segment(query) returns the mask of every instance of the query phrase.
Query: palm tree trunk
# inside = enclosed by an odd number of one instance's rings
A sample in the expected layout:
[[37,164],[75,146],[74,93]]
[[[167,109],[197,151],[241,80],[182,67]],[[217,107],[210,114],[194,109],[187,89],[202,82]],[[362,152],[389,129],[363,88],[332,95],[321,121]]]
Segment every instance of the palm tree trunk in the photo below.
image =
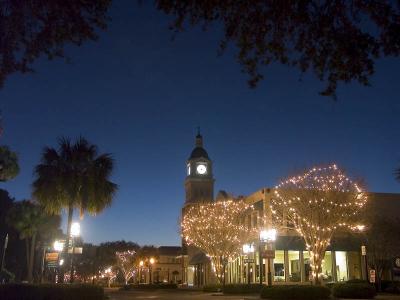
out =
[[28,266],[28,282],[31,283],[32,283],[33,279],[33,270],[34,260],[35,248],[36,238],[36,234],[33,234],[32,239],[31,237],[30,254]]

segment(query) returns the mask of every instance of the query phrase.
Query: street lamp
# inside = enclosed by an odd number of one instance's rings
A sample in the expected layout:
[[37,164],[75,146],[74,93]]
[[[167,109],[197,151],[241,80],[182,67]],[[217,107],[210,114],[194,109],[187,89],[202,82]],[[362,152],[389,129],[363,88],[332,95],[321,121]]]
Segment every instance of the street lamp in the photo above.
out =
[[[268,268],[268,286],[272,286],[271,262],[271,258],[274,258],[274,250],[272,246],[276,239],[277,234],[277,230],[273,228],[266,230],[262,230],[260,233],[260,242],[266,242],[267,246],[267,250]],[[260,278],[261,276],[261,271],[260,273]],[[261,269],[261,265],[260,263],[260,267]]]
[[252,244],[244,244],[243,247],[243,252],[246,256],[245,263],[247,262],[247,271],[248,279],[247,277],[248,285],[250,285],[251,278],[250,277],[250,264],[252,261],[249,256],[250,256],[250,253],[254,253],[254,245]]
[[142,281],[142,275],[143,277],[142,272],[144,263],[142,259],[139,263],[140,268],[139,269],[139,285]]
[[56,240],[53,245],[53,249],[57,252],[62,252],[64,247],[64,243],[58,240]]
[[150,284],[154,283],[152,281],[152,266],[155,262],[155,260],[152,256],[149,261],[150,263],[149,268]]
[[71,224],[71,237],[76,237],[80,235],[80,223],[76,222],[75,222]]
[[71,258],[71,264],[70,279],[70,283],[73,283],[74,279],[74,268],[73,261],[75,249],[74,240],[74,238],[79,236],[80,234],[80,224],[77,222],[75,222],[71,224],[70,232],[71,236],[72,249]]
[[368,266],[367,255],[366,242],[368,242],[367,236],[365,235],[366,227],[365,225],[359,224],[360,225],[356,225],[354,229],[362,234],[364,234],[364,237],[363,243],[361,246],[361,254],[363,258],[365,266],[365,277],[367,282],[369,282],[369,277]]

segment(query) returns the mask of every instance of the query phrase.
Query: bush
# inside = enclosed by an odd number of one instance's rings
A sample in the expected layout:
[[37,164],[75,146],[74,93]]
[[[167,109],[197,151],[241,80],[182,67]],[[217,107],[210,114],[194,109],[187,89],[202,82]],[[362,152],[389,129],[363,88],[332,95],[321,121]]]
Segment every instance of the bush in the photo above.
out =
[[211,284],[203,286],[203,292],[221,292],[222,290],[222,285],[216,284]]
[[331,292],[329,288],[322,286],[300,285],[283,285],[281,286],[270,286],[264,287],[261,291],[261,298],[267,299],[278,300],[322,300],[329,299]]
[[104,299],[104,290],[100,286],[75,284],[71,285],[53,284],[54,285],[46,284],[41,285],[23,284],[7,284],[3,285],[0,285],[0,299],[5,300],[72,300],[100,300]]
[[339,283],[334,285],[333,288],[333,295],[338,298],[343,298],[347,299],[351,298],[356,299],[372,299],[375,297],[376,293],[375,287],[368,283],[364,282],[362,283]]
[[358,279],[351,279],[345,282],[348,283],[367,283],[367,282],[366,280]]
[[400,294],[400,282],[392,282],[387,285],[387,286],[383,291],[388,293],[399,294]]
[[224,294],[246,294],[255,293],[259,294],[261,292],[262,286],[261,286],[258,284],[226,284],[224,288],[223,289]]
[[9,283],[14,281],[15,277],[15,275],[7,270],[6,269],[2,269],[4,270],[0,271],[0,284],[3,283]]
[[119,289],[122,290],[130,290],[134,289],[141,290],[146,290],[165,289],[176,289],[178,288],[177,284],[172,284],[164,283],[162,284],[133,284],[125,285]]

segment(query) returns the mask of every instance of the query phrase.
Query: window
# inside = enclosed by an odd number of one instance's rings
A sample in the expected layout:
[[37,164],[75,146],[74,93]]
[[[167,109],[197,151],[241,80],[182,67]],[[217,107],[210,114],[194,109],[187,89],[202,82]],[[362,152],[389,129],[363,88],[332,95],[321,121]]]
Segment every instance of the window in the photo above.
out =
[[331,251],[327,251],[326,250],[324,259],[322,263],[322,271],[323,275],[322,276],[323,280],[329,282],[333,281],[332,266],[332,253]]
[[336,251],[336,266],[337,280],[340,281],[347,281],[348,279],[347,260],[347,253],[344,251]]
[[284,258],[284,251],[282,250],[276,250],[275,253],[275,259],[273,260],[274,268],[274,281],[285,281],[285,277]]
[[289,280],[292,282],[297,282],[301,281],[301,273],[300,264],[299,251],[288,251],[289,271]]

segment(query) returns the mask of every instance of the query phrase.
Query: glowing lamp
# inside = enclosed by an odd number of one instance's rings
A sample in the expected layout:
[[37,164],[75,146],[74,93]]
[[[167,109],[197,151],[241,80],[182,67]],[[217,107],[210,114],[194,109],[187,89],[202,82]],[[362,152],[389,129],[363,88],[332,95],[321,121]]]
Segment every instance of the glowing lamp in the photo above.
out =
[[61,252],[62,251],[64,247],[64,243],[63,243],[60,241],[56,240],[53,245],[53,249],[58,252]]
[[274,241],[276,240],[277,230],[275,229],[269,229],[267,230],[262,230],[260,233],[260,240],[265,241]]
[[244,244],[243,247],[243,253],[246,254],[250,253],[254,253],[254,245],[252,244]]
[[71,226],[71,236],[76,237],[80,235],[80,224],[76,222],[74,223],[72,223]]

